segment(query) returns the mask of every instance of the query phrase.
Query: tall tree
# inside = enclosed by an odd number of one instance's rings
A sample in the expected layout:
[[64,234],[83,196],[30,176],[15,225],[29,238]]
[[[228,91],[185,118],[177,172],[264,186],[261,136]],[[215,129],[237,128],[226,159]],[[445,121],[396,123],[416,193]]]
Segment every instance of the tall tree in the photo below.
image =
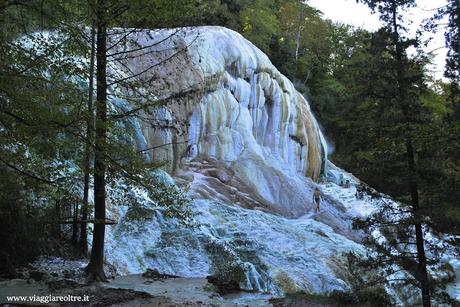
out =
[[[401,124],[409,127],[417,121],[417,109],[420,102],[411,91],[411,74],[409,68],[409,63],[406,53],[406,48],[414,44],[414,40],[407,39],[401,34],[406,30],[403,26],[402,10],[415,6],[415,0],[360,0],[365,3],[373,10],[377,10],[381,19],[384,23],[386,29],[391,36],[392,53],[395,69],[393,79],[395,81],[394,96],[397,105],[402,113]],[[404,144],[406,159],[406,169],[408,173],[406,184],[409,188],[411,206],[414,217],[414,222],[417,256],[417,270],[414,277],[418,280],[422,294],[422,301],[424,306],[431,306],[431,289],[427,271],[427,261],[425,251],[425,243],[422,224],[423,219],[420,213],[420,209],[418,179],[418,173],[416,161],[416,155],[413,140],[413,136],[410,130],[402,131],[404,138]]]
[[105,0],[98,0],[95,7],[96,13],[96,23],[97,35],[96,44],[97,48],[96,57],[97,61],[96,68],[96,84],[97,88],[96,107],[96,120],[94,176],[94,205],[95,209],[93,238],[90,261],[86,269],[90,279],[104,281],[106,278],[103,268],[104,258],[104,243],[106,216],[105,201],[106,203],[106,183],[105,179],[106,171],[106,158],[107,118],[107,24],[106,15],[107,5]]
[[[146,68],[140,72],[134,74],[126,64],[139,55],[139,50],[143,50],[142,56],[154,51],[148,49],[156,46],[159,42],[153,42],[149,46],[139,47],[136,41],[131,41],[131,35],[135,35],[139,31],[137,28],[157,21],[155,17],[149,18],[145,17],[145,9],[141,10],[135,2],[119,0],[98,0],[95,9],[96,44],[96,117],[94,143],[93,147],[95,156],[94,169],[94,227],[90,261],[86,269],[88,276],[90,280],[106,280],[103,268],[105,225],[109,223],[106,219],[106,188],[108,184],[116,185],[117,179],[123,179],[127,185],[138,186],[149,192],[152,199],[158,201],[158,205],[166,207],[165,215],[172,217],[177,217],[181,220],[186,220],[191,216],[186,207],[188,203],[188,198],[181,189],[166,184],[157,179],[151,169],[158,168],[159,164],[146,161],[143,152],[136,151],[136,146],[127,141],[126,129],[119,129],[120,124],[129,129],[130,120],[139,116],[142,111],[146,111],[157,106],[160,102],[154,100],[148,103],[154,90],[141,91],[137,90],[143,85],[142,76],[157,65],[161,65],[163,61]],[[113,98],[109,101],[106,94],[109,89],[113,92],[130,90],[132,94],[128,97]],[[109,76],[107,70],[109,60],[111,64],[120,66],[120,71],[125,69],[125,75],[113,70]],[[129,28],[110,31],[107,28],[122,24]],[[187,46],[172,53],[171,58],[187,50]],[[127,200],[121,195],[110,195],[117,201]],[[173,39],[181,30],[178,29],[165,39]],[[117,111],[108,115],[108,103]],[[119,194],[126,192],[121,186],[117,186]],[[116,99],[126,100],[120,106]],[[86,137],[87,144],[91,143],[91,138]],[[88,133],[92,125],[88,124]],[[143,86],[144,90],[149,87]]]
[[87,254],[88,245],[87,240],[87,225],[89,201],[90,178],[92,149],[94,124],[93,109],[94,74],[95,50],[95,43],[96,28],[94,20],[91,27],[91,41],[90,60],[89,73],[88,90],[87,113],[87,117],[86,126],[87,124],[84,162],[84,174],[83,201],[81,211],[80,240],[80,250],[83,255]]

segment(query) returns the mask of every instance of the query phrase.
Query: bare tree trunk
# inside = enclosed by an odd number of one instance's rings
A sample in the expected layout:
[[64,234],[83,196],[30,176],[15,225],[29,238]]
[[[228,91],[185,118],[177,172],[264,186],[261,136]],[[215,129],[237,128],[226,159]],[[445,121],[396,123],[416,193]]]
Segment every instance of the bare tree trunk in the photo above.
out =
[[90,280],[97,280],[95,281],[107,280],[103,269],[104,255],[104,246],[105,224],[106,215],[105,208],[106,193],[105,188],[105,177],[106,167],[105,160],[107,123],[107,84],[106,71],[107,67],[106,50],[106,13],[105,0],[98,0],[96,6],[97,41],[96,39],[97,49],[96,55],[97,59],[96,75],[97,85],[96,118],[95,155],[94,186],[94,195],[95,213],[93,238],[91,254],[91,258],[86,270]]
[[86,141],[85,156],[84,167],[84,191],[83,202],[81,212],[80,252],[86,256],[88,252],[87,233],[88,206],[90,178],[91,160],[92,137],[94,128],[93,107],[94,73],[95,51],[95,24],[94,21],[91,30],[91,41],[90,64],[89,78],[88,97],[87,107],[88,111]]

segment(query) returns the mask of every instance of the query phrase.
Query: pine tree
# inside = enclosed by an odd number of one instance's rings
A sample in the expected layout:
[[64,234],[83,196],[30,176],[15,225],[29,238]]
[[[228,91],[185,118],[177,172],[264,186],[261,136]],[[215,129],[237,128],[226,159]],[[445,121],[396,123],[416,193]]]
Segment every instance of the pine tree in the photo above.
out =
[[87,225],[89,201],[90,176],[91,164],[92,148],[94,124],[93,111],[93,101],[94,79],[95,46],[95,33],[96,35],[95,23],[93,22],[91,29],[91,43],[89,71],[88,92],[87,115],[87,119],[86,123],[87,127],[86,134],[85,155],[84,160],[84,173],[83,200],[81,212],[80,239],[80,251],[83,255],[87,255]]
[[107,129],[107,49],[107,22],[106,17],[107,3],[103,0],[96,1],[96,30],[97,34],[96,45],[97,50],[96,55],[97,60],[96,69],[96,81],[97,95],[96,99],[95,154],[94,177],[94,205],[95,209],[93,237],[90,262],[85,269],[91,280],[105,281],[106,277],[103,269],[104,257],[104,243],[106,216],[105,201],[106,203],[106,165],[105,158],[107,149],[106,145]]
[[385,31],[389,36],[388,41],[392,42],[387,46],[391,48],[389,54],[391,58],[390,62],[391,66],[394,70],[390,72],[390,76],[393,83],[391,93],[392,97],[388,97],[393,101],[394,105],[385,106],[391,108],[396,112],[394,115],[399,117],[399,124],[402,129],[398,129],[402,136],[402,138],[395,135],[389,137],[397,142],[401,142],[397,145],[403,147],[405,151],[404,155],[406,160],[404,169],[407,174],[405,177],[405,183],[408,187],[410,208],[415,234],[416,258],[416,263],[404,266],[411,267],[410,271],[419,284],[422,294],[422,301],[424,306],[431,306],[431,293],[432,289],[427,271],[427,261],[425,251],[425,243],[422,224],[423,218],[420,212],[418,172],[416,161],[416,153],[414,147],[414,129],[420,117],[420,94],[414,97],[414,77],[410,69],[410,61],[407,57],[405,49],[414,44],[414,40],[406,39],[400,34],[405,30],[402,24],[401,10],[415,6],[415,0],[362,0],[373,10],[378,10],[380,18],[384,23],[385,27]]

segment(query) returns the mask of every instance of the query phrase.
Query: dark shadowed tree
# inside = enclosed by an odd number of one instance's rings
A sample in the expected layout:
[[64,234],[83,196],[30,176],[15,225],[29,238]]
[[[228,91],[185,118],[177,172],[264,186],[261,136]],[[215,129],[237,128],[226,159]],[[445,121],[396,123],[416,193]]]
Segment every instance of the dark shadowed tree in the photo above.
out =
[[107,23],[106,16],[107,4],[105,0],[97,0],[95,8],[95,18],[97,38],[96,39],[96,90],[97,94],[96,99],[95,152],[94,173],[94,208],[95,206],[93,238],[90,261],[85,270],[91,280],[107,280],[103,269],[104,255],[104,243],[106,216],[105,201],[106,203],[106,183],[105,179],[106,173],[106,159],[107,115]]
[[[398,264],[413,276],[421,290],[423,306],[430,306],[434,285],[428,274],[424,235],[426,229],[424,209],[420,200],[420,170],[418,164],[418,146],[426,128],[430,121],[430,117],[422,102],[422,97],[427,90],[423,71],[424,61],[423,57],[411,59],[407,56],[406,49],[411,46],[417,47],[418,41],[404,37],[406,30],[403,26],[405,22],[402,16],[403,10],[416,6],[414,0],[361,0],[378,13],[385,26],[376,37],[379,41],[373,44],[383,51],[381,63],[386,62],[386,67],[379,66],[381,71],[375,73],[384,74],[385,80],[381,80],[380,87],[384,88],[385,92],[377,91],[372,94],[378,101],[385,99],[385,103],[375,105],[380,107],[380,119],[376,117],[371,119],[381,123],[381,127],[373,133],[383,147],[377,144],[369,157],[374,162],[378,161],[374,158],[380,155],[387,162],[382,165],[387,170],[381,170],[389,174],[387,188],[393,184],[393,189],[408,206],[398,213],[399,217],[388,218],[392,208],[380,212],[380,219],[387,219],[381,229],[385,231],[385,223],[395,222],[394,232],[386,231],[387,239],[384,244],[379,244],[377,240],[373,240],[376,250]],[[398,248],[402,242],[414,247]],[[409,230],[408,226],[412,224],[413,230]],[[379,223],[377,218],[373,223]],[[391,255],[397,255],[398,259]]]

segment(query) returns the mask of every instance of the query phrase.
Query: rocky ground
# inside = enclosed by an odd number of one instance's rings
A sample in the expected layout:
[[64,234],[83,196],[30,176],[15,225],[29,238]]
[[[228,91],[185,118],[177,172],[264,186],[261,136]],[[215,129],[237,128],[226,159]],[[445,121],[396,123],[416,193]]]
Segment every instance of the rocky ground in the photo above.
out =
[[[43,258],[38,261],[18,271],[18,278],[0,281],[0,303],[7,304],[7,296],[15,295],[20,296],[45,296],[49,295],[58,296],[88,296],[89,304],[75,303],[68,303],[67,306],[178,306],[270,306],[269,300],[271,296],[266,294],[254,293],[249,293],[232,289],[234,291],[224,291],[225,295],[218,294],[222,289],[222,285],[215,286],[205,278],[182,278],[170,275],[162,274],[155,270],[149,270],[143,274],[120,276],[115,277],[109,269],[106,270],[109,277],[109,282],[87,284],[83,272],[86,261],[80,260],[64,260],[60,258]],[[29,305],[39,305],[58,306],[58,303],[51,303],[41,304],[37,302]],[[16,306],[22,304],[11,304],[8,306]]]

